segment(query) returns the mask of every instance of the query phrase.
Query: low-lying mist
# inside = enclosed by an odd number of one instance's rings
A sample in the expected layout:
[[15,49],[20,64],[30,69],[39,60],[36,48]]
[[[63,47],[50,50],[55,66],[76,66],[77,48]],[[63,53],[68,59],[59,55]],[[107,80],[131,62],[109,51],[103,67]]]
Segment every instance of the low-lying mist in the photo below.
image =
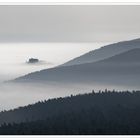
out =
[[[28,73],[40,70],[54,67],[62,64],[72,59],[85,53],[98,48],[107,44],[109,44],[109,42],[104,43],[100,42],[102,43],[0,43],[0,67],[1,65],[0,72],[0,82],[3,81],[13,79],[17,77],[21,76]],[[44,62],[46,63],[29,64],[25,63],[30,59],[28,58],[36,58]]]
[[99,83],[87,84],[81,83],[83,84],[69,83],[70,84],[64,83],[60,83],[50,82],[48,83],[6,83],[0,84],[0,111],[12,109],[20,106],[24,106],[30,104],[43,100],[46,100],[52,98],[63,97],[72,95],[81,94],[87,93],[93,90],[97,91],[102,90],[108,89],[111,90],[115,89],[116,90],[137,90],[129,87],[105,85],[100,85]]

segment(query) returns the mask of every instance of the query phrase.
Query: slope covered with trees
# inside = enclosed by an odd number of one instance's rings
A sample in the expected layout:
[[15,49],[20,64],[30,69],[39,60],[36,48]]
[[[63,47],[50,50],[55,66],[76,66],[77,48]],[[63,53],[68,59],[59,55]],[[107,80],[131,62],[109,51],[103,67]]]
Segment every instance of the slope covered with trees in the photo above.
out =
[[[69,97],[53,99],[43,102],[39,102],[35,104],[9,111],[1,112],[0,115],[1,124],[0,130],[0,134],[54,134],[52,135],[59,134],[140,134],[140,91],[131,91],[133,92],[126,91],[120,92],[122,91],[108,91],[106,90],[102,92],[100,91],[95,93],[94,91],[91,93],[78,95]],[[8,118],[10,123],[5,123],[9,121]]]

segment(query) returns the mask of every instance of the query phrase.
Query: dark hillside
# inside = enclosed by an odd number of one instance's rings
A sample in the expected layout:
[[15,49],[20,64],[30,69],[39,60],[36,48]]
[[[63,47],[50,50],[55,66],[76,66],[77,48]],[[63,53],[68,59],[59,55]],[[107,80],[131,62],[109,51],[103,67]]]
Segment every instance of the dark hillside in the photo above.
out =
[[37,103],[33,105],[31,105],[17,109],[0,113],[0,118],[1,122],[10,122],[10,124],[3,124],[0,128],[0,134],[54,134],[52,135],[59,134],[140,134],[140,91],[136,91],[130,92],[126,91],[122,92],[112,91],[107,91],[102,92],[100,91],[96,93],[94,92],[87,94],[74,96],[63,98],[59,98]]

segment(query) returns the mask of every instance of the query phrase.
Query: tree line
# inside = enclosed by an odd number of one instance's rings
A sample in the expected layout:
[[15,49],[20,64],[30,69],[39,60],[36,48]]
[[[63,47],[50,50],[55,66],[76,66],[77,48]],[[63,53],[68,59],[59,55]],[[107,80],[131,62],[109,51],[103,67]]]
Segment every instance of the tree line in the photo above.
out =
[[113,90],[113,91],[106,90],[104,91],[99,91],[97,92],[93,91],[90,93],[80,94],[75,96],[71,95],[70,97],[58,98],[41,101],[35,104],[26,106],[25,107],[21,107],[17,109],[6,111],[0,112],[0,119],[1,125],[0,130],[0,134],[8,134],[23,135],[21,134],[36,135],[40,134],[49,135],[97,135],[108,134],[106,135],[133,134],[140,134],[140,91],[117,91]]

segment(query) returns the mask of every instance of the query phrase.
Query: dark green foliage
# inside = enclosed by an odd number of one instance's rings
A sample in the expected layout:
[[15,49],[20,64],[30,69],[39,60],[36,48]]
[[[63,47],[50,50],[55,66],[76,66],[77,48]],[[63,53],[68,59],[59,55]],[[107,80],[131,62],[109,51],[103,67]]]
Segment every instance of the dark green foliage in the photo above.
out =
[[[31,105],[17,109],[9,111],[1,112],[0,114],[0,118],[2,126],[0,128],[0,134],[46,134],[51,135],[51,134],[55,135],[72,134],[78,135],[79,134],[91,135],[96,134],[96,135],[103,134],[140,134],[140,91],[135,91],[131,92],[127,91],[122,92],[112,91],[105,90],[104,92],[100,91],[96,94],[93,90],[92,93],[62,98],[52,99],[47,101],[41,102]],[[11,122],[9,123],[4,123],[2,122]]]

